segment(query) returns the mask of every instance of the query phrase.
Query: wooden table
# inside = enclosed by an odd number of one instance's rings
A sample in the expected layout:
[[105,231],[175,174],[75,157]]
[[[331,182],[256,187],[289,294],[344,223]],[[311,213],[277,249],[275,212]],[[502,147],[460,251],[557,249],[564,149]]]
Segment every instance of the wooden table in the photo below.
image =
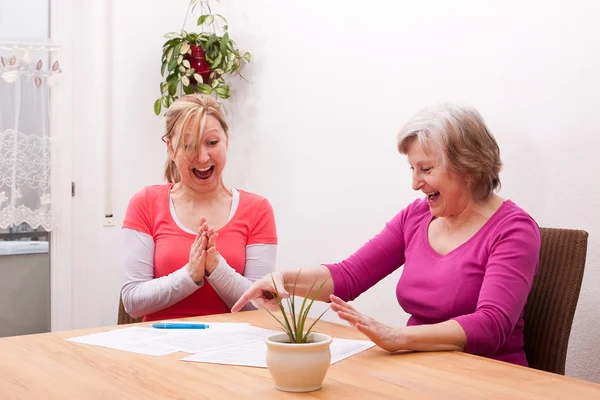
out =
[[[593,383],[508,364],[462,353],[408,353],[392,355],[376,347],[332,365],[321,390],[312,393],[296,394],[281,392],[274,388],[267,369],[178,361],[187,353],[178,353],[158,357],[141,355],[112,349],[69,342],[63,339],[116,328],[102,328],[12,337],[0,339],[0,399],[205,399],[232,399],[239,398],[278,399],[282,398],[419,399],[600,399],[600,385]],[[277,329],[275,322],[264,310],[202,317],[202,321],[248,322],[256,326]],[[317,330],[336,337],[365,339],[360,333],[347,326],[322,321]]]

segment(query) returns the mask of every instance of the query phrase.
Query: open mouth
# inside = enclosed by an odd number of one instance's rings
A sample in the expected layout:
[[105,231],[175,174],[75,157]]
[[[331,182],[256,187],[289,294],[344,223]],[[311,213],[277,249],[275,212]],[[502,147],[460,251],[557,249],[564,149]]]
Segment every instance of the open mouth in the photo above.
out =
[[436,192],[427,193],[428,203],[431,203],[438,199],[440,195],[440,193],[436,191]]
[[192,168],[192,172],[198,179],[205,180],[210,178],[213,172],[215,166],[211,166],[206,168],[200,169]]

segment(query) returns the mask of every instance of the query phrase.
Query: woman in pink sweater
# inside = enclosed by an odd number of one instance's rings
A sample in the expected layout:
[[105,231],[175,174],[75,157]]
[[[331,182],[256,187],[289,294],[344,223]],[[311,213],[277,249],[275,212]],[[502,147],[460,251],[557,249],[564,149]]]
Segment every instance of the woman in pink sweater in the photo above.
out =
[[[338,315],[383,348],[391,352],[403,350],[426,351],[457,350],[527,366],[527,360],[523,348],[524,309],[539,261],[540,239],[539,227],[533,219],[513,202],[499,197],[495,192],[500,186],[499,173],[502,165],[498,146],[477,110],[451,105],[444,105],[420,111],[402,128],[398,136],[398,150],[408,158],[412,174],[412,188],[423,193],[424,197],[411,203],[388,222],[383,230],[344,261],[301,269],[295,294],[306,297],[314,280],[321,282],[328,279],[318,296],[319,300],[332,302],[332,308]],[[402,265],[404,269],[396,290],[398,303],[411,316],[406,327],[390,327],[362,314],[346,302],[354,299]],[[272,281],[269,275],[254,283],[231,309],[237,312],[248,300],[269,308],[274,306]],[[285,271],[272,274],[284,298],[296,278],[298,271]]]

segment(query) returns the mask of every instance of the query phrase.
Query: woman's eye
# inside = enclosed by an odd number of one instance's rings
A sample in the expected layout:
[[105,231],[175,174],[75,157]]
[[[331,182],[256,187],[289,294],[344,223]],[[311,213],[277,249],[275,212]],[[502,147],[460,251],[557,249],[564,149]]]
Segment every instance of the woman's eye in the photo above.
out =
[[218,140],[214,140],[207,142],[210,144],[208,145],[215,146],[218,142]]
[[432,169],[429,167],[424,167],[426,168],[422,168],[422,171],[427,173],[428,172]]

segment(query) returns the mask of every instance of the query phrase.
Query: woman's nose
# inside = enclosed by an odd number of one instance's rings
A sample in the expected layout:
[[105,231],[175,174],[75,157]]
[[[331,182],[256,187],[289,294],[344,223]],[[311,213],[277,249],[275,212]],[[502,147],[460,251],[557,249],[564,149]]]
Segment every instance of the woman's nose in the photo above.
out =
[[200,146],[198,150],[197,158],[199,163],[204,163],[209,161],[210,157],[206,148],[204,147],[206,146]]
[[422,180],[418,174],[419,173],[413,172],[412,177],[412,187],[414,191],[419,190],[422,186]]

